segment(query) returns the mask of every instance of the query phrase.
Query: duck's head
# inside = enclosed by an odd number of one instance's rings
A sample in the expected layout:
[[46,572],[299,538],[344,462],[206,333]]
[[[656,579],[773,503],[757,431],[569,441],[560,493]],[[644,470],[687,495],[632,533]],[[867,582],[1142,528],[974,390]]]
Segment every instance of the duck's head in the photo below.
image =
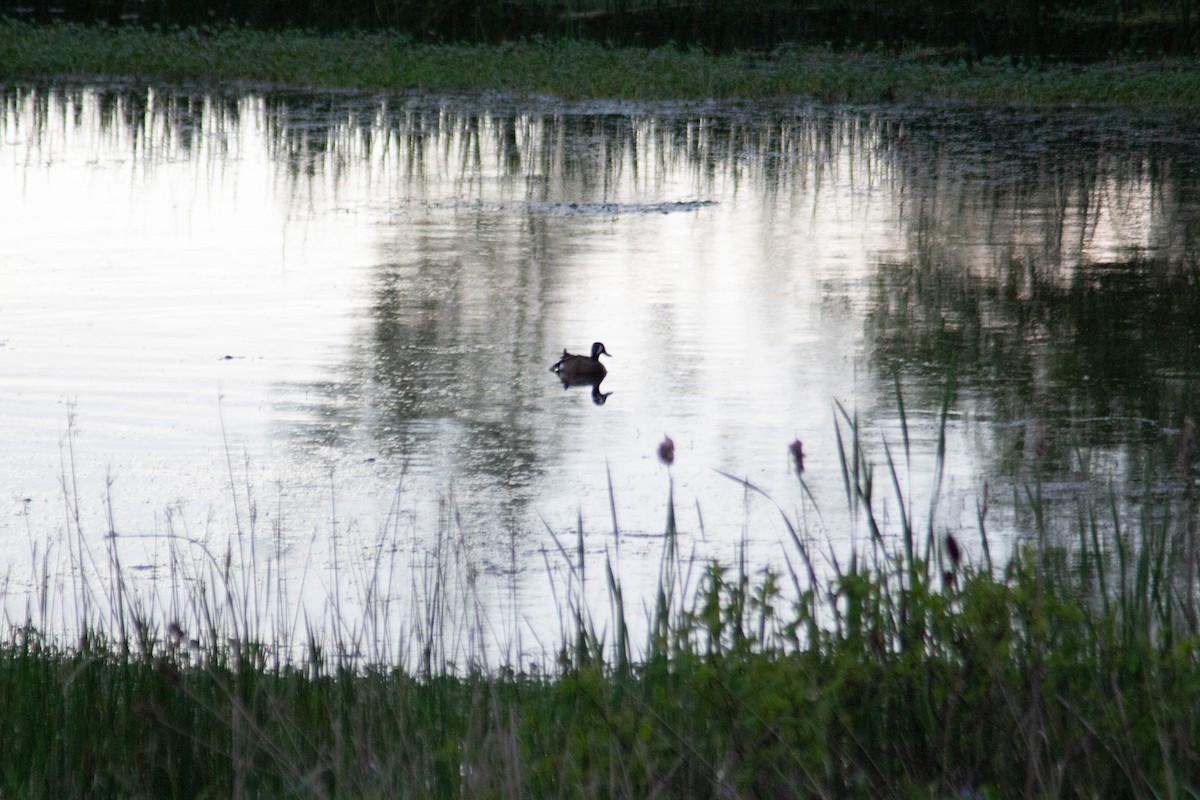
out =
[[600,355],[603,354],[612,357],[610,353],[606,350],[604,344],[600,342],[596,342],[592,344],[591,359],[598,360]]

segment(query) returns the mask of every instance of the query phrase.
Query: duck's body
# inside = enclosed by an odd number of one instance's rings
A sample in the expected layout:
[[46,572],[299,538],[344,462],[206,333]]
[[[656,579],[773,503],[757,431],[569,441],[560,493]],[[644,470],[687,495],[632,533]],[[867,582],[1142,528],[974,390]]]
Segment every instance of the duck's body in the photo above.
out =
[[592,347],[590,356],[568,353],[564,348],[562,356],[550,369],[557,374],[566,382],[586,382],[597,381],[603,378],[607,372],[606,367],[598,360],[601,354],[611,356],[601,342],[595,342]]

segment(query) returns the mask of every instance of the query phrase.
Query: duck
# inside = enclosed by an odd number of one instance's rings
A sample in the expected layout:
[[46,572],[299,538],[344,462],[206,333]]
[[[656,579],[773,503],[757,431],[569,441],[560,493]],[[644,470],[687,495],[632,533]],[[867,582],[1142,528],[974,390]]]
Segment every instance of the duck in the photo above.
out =
[[568,353],[564,348],[562,356],[550,369],[561,377],[565,383],[600,381],[607,373],[606,367],[598,360],[601,354],[611,356],[602,342],[594,342],[589,356]]

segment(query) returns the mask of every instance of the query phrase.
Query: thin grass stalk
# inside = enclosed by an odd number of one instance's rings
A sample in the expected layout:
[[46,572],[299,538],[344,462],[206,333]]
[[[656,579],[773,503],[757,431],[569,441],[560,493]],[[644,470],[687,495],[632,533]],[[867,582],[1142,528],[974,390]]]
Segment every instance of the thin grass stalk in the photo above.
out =
[[[874,514],[873,471],[867,459],[861,438],[861,427],[856,413],[852,419],[839,403],[838,407],[851,430],[849,468],[850,486],[853,495],[852,510],[856,521],[859,513],[863,514],[867,524],[872,546],[883,544],[882,530]],[[847,459],[844,451],[839,450],[839,459],[843,465],[843,473],[845,477]]]
[[937,511],[943,486],[946,457],[947,437],[946,433],[950,410],[954,399],[955,384],[953,377],[946,381],[938,422],[938,433],[934,464],[934,477],[929,505],[929,509],[927,533],[931,542],[934,538],[934,530]]
[[605,467],[610,511],[614,544],[615,555],[619,562],[620,546],[620,536],[614,490],[610,466],[606,458]]
[[[892,479],[892,483],[898,503],[898,508],[901,518],[900,526],[903,534],[906,557],[910,563],[914,559],[912,528],[910,520],[910,510],[911,498],[906,498],[900,483],[898,473],[892,454],[890,446],[885,438],[882,443],[889,473]],[[901,416],[901,426],[905,443],[908,439],[907,423]],[[906,453],[906,462],[909,455]]]
[[614,572],[611,561],[606,558],[605,563],[609,595],[611,600],[613,620],[616,632],[614,646],[617,674],[624,677],[629,677],[632,659],[629,649],[629,642],[627,622],[625,614],[624,600],[621,585]]
[[75,440],[77,433],[75,410],[73,406],[68,406],[65,456],[60,446],[60,480],[69,535],[67,548],[75,547],[69,555],[74,567],[72,571],[78,589],[73,593],[75,601],[75,621],[85,633],[92,616],[93,594],[88,577],[87,564],[94,561],[84,539],[75,452]]
[[[852,489],[852,485],[850,472],[851,468],[846,456],[847,449],[842,433],[842,426],[837,416],[839,412],[843,420],[850,424],[848,415],[843,406],[835,401],[834,430],[840,469],[842,476],[847,508],[852,511],[852,520],[856,519],[854,512],[856,508],[857,495]],[[858,485],[856,480],[853,485]]]
[[1193,628],[1200,625],[1200,615],[1197,610],[1197,585],[1200,580],[1200,548],[1198,544],[1197,507],[1189,465],[1184,467],[1184,511],[1186,523],[1185,557],[1186,571],[1185,581],[1186,591],[1186,612],[1188,621]]
[[983,489],[983,497],[981,502],[977,502],[977,521],[980,541],[985,567],[990,574],[994,568],[987,532],[986,521],[989,508],[989,484],[985,481]]
[[115,621],[123,656],[128,657],[129,634],[126,625],[126,588],[124,584],[124,571],[122,570],[116,541],[117,535],[112,507],[112,489],[113,479],[110,472],[106,477],[105,504],[105,513],[108,530],[105,535],[105,547],[109,568],[110,594],[108,603],[110,618]]
[[586,555],[584,545],[584,530],[581,512],[577,512],[576,539],[576,552],[578,576],[578,590],[572,601],[573,605],[573,615],[576,632],[575,659],[577,665],[582,666],[590,662],[591,649],[589,633],[589,624],[585,614],[586,604]]

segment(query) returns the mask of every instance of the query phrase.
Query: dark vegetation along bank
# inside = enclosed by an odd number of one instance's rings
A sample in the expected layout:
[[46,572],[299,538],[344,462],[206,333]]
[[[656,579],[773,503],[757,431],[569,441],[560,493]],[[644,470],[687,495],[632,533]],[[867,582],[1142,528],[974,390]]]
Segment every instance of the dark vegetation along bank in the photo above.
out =
[[1200,44],[1200,0],[922,0],[531,0],[306,0],[299,2],[261,0],[0,0],[0,15],[35,22],[59,21],[168,28],[243,25],[265,30],[297,28],[322,32],[386,30],[405,34],[420,42],[475,43],[563,37],[621,46],[697,46],[712,52],[773,49],[786,44],[816,44],[836,47],[934,48],[931,55],[973,58],[997,55],[1092,60],[1118,53],[1153,56],[1194,53]]
[[247,81],[290,87],[323,87],[441,93],[507,92],[516,95],[544,95],[567,99],[736,99],[803,98],[832,103],[916,103],[949,101],[995,106],[1038,107],[1084,106],[1200,109],[1200,71],[1189,57],[1140,62],[1121,59],[1088,65],[1013,63],[1007,59],[934,61],[910,54],[896,57],[874,52],[838,53],[826,48],[789,48],[771,54],[711,54],[697,49],[612,47],[573,40],[487,44],[421,44],[390,32],[322,34],[294,31],[275,33],[247,28],[196,28],[157,32],[131,25],[117,28],[71,24],[37,25],[0,19],[0,80],[104,82],[116,78],[212,86]]

